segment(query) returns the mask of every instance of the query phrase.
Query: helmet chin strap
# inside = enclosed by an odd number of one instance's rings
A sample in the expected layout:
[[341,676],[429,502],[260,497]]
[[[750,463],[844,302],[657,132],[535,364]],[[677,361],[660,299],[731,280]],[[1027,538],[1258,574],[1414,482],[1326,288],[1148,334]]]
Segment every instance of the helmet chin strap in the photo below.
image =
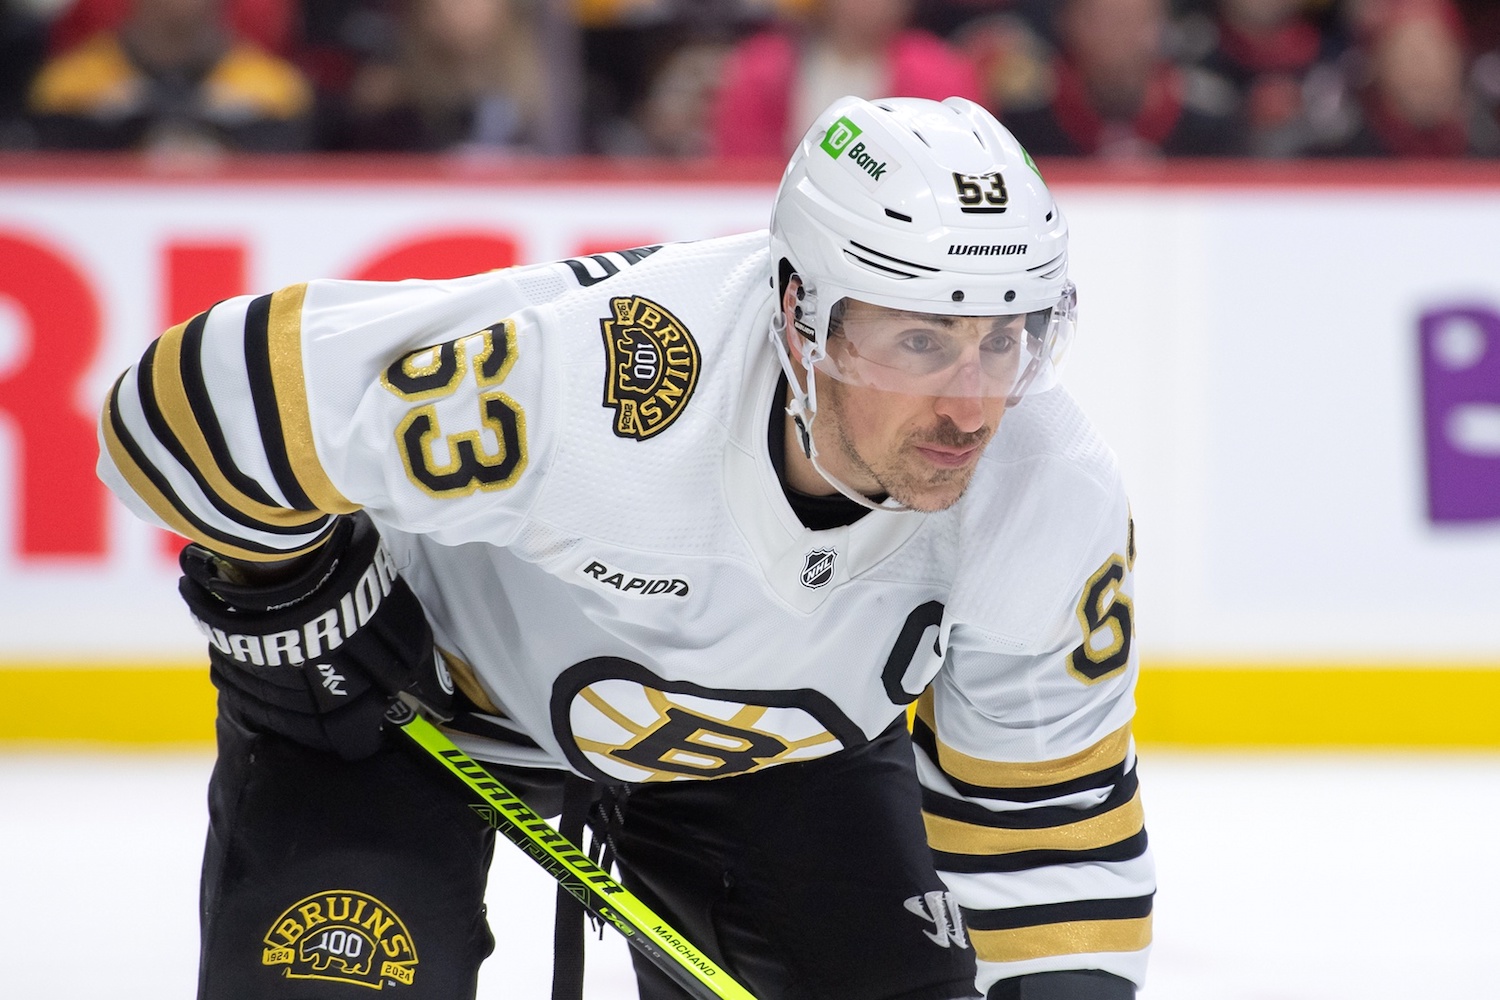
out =
[[803,381],[798,376],[786,342],[787,323],[784,312],[778,310],[772,314],[769,334],[789,383],[791,400],[786,407],[786,413],[793,422],[799,446],[816,472],[839,493],[859,505],[874,511],[909,511],[913,509],[890,497],[880,503],[876,503],[826,470],[819,460],[812,430],[817,411],[816,384],[813,367],[823,355],[822,349],[816,342],[809,344],[802,354],[803,375],[807,389],[802,389]]

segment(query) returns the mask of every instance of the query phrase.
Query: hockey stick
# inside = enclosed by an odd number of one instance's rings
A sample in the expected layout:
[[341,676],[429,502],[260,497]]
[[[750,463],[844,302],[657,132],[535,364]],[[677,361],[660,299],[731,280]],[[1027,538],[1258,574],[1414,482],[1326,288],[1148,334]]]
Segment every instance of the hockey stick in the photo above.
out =
[[396,703],[386,717],[480,797],[484,804],[473,807],[491,826],[524,851],[592,913],[613,926],[635,948],[698,1000],[755,1000],[752,995],[577,848],[408,704],[404,699]]

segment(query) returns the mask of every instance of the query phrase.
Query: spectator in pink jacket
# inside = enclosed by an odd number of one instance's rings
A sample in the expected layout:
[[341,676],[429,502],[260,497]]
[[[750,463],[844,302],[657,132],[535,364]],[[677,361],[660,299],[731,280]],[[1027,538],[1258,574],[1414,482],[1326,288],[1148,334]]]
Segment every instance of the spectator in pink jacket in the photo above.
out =
[[818,0],[806,30],[772,30],[752,36],[738,45],[728,58],[714,116],[714,149],[720,156],[784,158],[823,107],[845,94],[861,97],[906,96],[936,99],[957,95],[980,101],[982,94],[975,69],[966,57],[937,37],[911,27],[912,0]]

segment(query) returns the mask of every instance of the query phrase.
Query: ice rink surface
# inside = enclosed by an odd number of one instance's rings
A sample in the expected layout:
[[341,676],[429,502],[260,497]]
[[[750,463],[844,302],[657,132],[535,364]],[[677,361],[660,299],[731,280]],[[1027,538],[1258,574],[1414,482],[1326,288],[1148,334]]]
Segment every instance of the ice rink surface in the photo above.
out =
[[[1500,996],[1500,755],[1314,755],[1151,752],[1142,753],[1142,788],[1159,874],[1151,980],[1142,1000],[1395,1000]],[[0,754],[0,940],[6,944],[0,994],[8,1000],[163,1000],[194,996],[197,869],[205,824],[204,789],[211,759],[200,753],[87,754],[52,752]],[[550,973],[552,883],[514,850],[501,843],[491,883],[490,917],[501,945],[481,976],[480,1000],[546,1000]],[[634,998],[624,946],[613,936],[601,943],[590,937],[587,1000]]]

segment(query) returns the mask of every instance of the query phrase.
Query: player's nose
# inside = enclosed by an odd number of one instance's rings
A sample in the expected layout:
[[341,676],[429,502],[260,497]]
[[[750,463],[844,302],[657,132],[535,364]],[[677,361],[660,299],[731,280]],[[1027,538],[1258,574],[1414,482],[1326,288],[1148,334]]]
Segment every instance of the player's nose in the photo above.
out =
[[962,433],[972,433],[985,425],[985,409],[983,397],[976,395],[938,396],[934,402],[934,410],[936,414],[947,419]]

